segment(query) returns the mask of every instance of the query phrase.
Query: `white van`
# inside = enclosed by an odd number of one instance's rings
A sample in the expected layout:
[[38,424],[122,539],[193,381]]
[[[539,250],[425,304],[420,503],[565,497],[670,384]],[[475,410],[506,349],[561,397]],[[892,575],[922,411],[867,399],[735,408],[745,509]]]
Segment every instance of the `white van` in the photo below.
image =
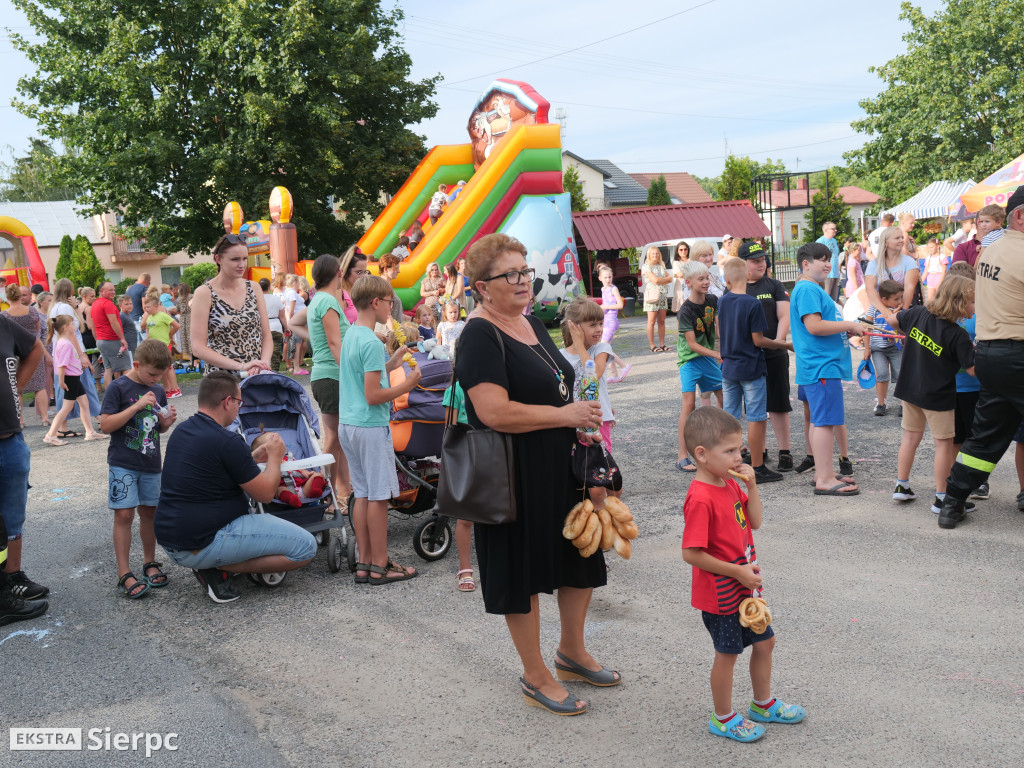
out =
[[[691,246],[699,240],[705,240],[713,246],[715,256],[714,261],[717,265],[717,255],[723,245],[722,235],[705,237],[689,237],[648,243],[639,251],[638,264],[638,295],[642,296],[643,287],[642,274],[646,261],[646,255],[650,247],[656,247],[662,252],[662,262],[671,274],[671,262],[676,252],[679,243],[684,242]],[[670,309],[671,307],[671,298],[674,293],[675,283],[670,283],[669,288]],[[713,265],[711,269],[717,277],[722,278],[717,267]]]

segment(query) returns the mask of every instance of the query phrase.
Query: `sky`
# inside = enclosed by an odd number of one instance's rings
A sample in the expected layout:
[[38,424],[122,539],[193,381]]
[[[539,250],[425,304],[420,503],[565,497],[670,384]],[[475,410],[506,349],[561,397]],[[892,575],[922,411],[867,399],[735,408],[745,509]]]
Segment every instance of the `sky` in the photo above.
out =
[[[858,101],[878,95],[883,83],[868,70],[902,53],[907,25],[900,20],[897,0],[866,0],[853,4],[800,0],[766,3],[755,0],[640,0],[630,3],[608,0],[521,0],[505,3],[411,0],[385,1],[385,7],[402,7],[404,44],[412,59],[412,79],[444,75],[435,99],[440,108],[436,117],[413,127],[431,145],[468,142],[465,125],[476,101],[499,76],[527,82],[565,115],[563,147],[586,159],[609,159],[627,172],[687,172],[704,177],[720,174],[726,153],[782,160],[789,170],[817,170],[843,162],[843,153],[864,144],[864,136],[853,131],[849,124],[864,115]],[[31,65],[7,40],[6,29],[30,34],[25,18],[6,0],[0,0],[0,158],[23,155],[38,128],[10,106],[19,77],[31,72]],[[917,1],[928,15],[942,8],[942,0]]]

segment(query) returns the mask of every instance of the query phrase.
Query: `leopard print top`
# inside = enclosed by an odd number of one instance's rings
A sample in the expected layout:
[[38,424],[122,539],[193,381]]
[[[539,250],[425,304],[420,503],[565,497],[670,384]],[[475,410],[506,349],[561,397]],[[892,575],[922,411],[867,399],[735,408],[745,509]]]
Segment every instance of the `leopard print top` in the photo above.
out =
[[[220,298],[207,280],[205,284],[211,291],[211,305],[209,314],[207,346],[212,350],[239,363],[243,363],[260,359],[262,354],[262,338],[261,319],[256,298],[250,281],[246,281],[246,297],[241,308],[237,310]],[[220,369],[211,365],[206,368],[207,373]]]

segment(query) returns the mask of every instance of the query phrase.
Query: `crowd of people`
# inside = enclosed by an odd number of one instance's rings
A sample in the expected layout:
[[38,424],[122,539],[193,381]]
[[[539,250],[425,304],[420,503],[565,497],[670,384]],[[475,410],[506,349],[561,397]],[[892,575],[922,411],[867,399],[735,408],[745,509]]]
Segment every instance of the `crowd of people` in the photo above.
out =
[[[910,470],[927,426],[935,443],[933,505],[940,527],[953,529],[973,507],[968,496],[987,497],[987,477],[1019,428],[1024,408],[1024,283],[1018,265],[1024,245],[1024,187],[1001,210],[982,210],[975,226],[915,253],[906,218],[840,250],[832,223],[796,254],[800,277],[790,292],[772,274],[764,243],[730,238],[718,260],[709,242],[681,243],[667,266],[657,247],[644,254],[644,305],[650,351],[667,352],[665,322],[670,301],[677,318],[676,354],[682,391],[676,469],[693,475],[684,502],[683,558],[693,567],[693,599],[714,644],[710,733],[742,742],[762,737],[765,723],[797,724],[805,711],[772,695],[773,628],[739,621],[741,603],[760,594],[761,578],[752,533],[764,522],[758,485],[814,470],[814,495],[840,497],[859,493],[849,452],[842,381],[854,380],[852,342],[864,338],[862,367],[875,366],[876,415],[884,416],[891,384],[903,432],[892,498],[911,502]],[[218,604],[239,599],[231,574],[283,572],[307,565],[317,544],[305,529],[271,515],[250,515],[247,498],[266,503],[280,496],[285,444],[271,431],[250,445],[230,427],[243,405],[240,378],[274,369],[278,357],[303,376],[303,344],[311,348],[310,388],[320,415],[338,514],[350,514],[359,554],[354,583],[380,586],[410,580],[420,573],[390,557],[387,504],[399,491],[389,424],[391,402],[415,388],[421,375],[415,366],[394,382],[388,374],[402,365],[409,348],[387,329],[406,317],[391,283],[402,267],[398,255],[384,254],[374,276],[358,247],[314,260],[312,288],[291,276],[281,280],[281,295],[246,278],[248,248],[238,236],[225,234],[211,250],[219,272],[190,295],[178,288],[173,314],[141,277],[119,305],[110,282],[74,301],[70,281],[57,281],[52,298],[13,286],[0,325],[0,353],[13,373],[10,398],[0,399],[0,454],[6,567],[0,577],[0,624],[45,613],[48,589],[27,577],[21,565],[29,455],[22,433],[21,391],[45,402],[53,385],[56,412],[44,441],[56,446],[77,435],[65,427],[73,408],[79,408],[88,439],[107,440],[117,586],[132,600],[168,585],[171,576],[156,558],[157,543],[176,564],[192,569],[204,592]],[[454,381],[442,399],[457,421],[511,435],[516,519],[506,525],[457,525],[460,592],[478,588],[468,553],[473,532],[485,611],[503,616],[524,670],[518,685],[526,703],[562,715],[582,715],[590,706],[561,685],[569,678],[608,688],[624,678],[590,654],[585,623],[593,590],[607,582],[602,549],[587,557],[562,535],[563,520],[583,489],[597,512],[623,491],[612,454],[615,414],[607,385],[629,372],[612,347],[623,302],[607,267],[600,268],[601,302],[578,297],[564,309],[561,350],[529,311],[534,273],[522,242],[497,234],[479,239],[455,265],[427,267],[409,336],[434,337],[454,354]],[[205,366],[196,414],[178,424],[171,352],[174,333]],[[539,593],[557,593],[561,631],[552,675],[540,647]],[[732,708],[734,662],[750,645],[753,700],[744,714]],[[803,414],[805,458],[794,463],[790,433],[790,352]],[[109,375],[100,404],[87,350],[95,345]],[[131,570],[131,529],[138,514],[142,567]],[[769,420],[780,450],[773,470],[765,447]],[[856,319],[845,319],[843,307],[866,295]],[[596,458],[608,471],[587,473]],[[582,386],[596,377],[596,397]],[[949,264],[939,254],[953,243]]]

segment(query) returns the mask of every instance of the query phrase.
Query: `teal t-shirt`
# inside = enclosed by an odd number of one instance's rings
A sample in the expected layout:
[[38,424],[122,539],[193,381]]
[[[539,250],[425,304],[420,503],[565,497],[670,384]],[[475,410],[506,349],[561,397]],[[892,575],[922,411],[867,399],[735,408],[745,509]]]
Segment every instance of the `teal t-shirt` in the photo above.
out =
[[342,341],[344,340],[349,324],[335,296],[327,291],[318,291],[311,300],[307,309],[307,326],[312,347],[312,363],[311,381],[326,379],[339,380],[339,369],[330,350],[323,327],[323,317],[331,310],[335,311],[339,319],[339,328]]
[[465,407],[465,395],[463,390],[458,382],[454,382],[452,386],[448,387],[444,392],[442,396],[442,404],[455,410],[457,415],[457,423],[468,424],[468,419]]
[[367,403],[365,396],[365,373],[379,371],[381,388],[387,388],[389,384],[385,371],[387,360],[385,346],[370,329],[360,325],[353,325],[347,330],[342,348],[339,375],[339,392],[340,396],[339,423],[352,426],[369,427],[388,426],[390,411],[388,402],[372,406]]

